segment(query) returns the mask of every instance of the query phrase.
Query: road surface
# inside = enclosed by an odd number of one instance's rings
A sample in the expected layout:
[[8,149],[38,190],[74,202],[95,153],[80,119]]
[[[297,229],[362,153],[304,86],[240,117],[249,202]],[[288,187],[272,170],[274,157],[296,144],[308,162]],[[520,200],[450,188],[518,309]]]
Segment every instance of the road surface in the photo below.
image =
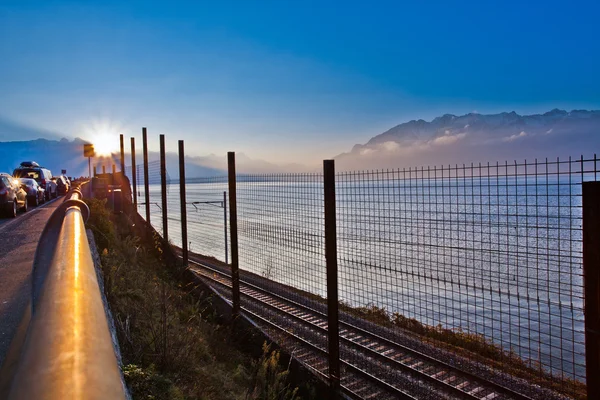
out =
[[22,318],[25,308],[29,303],[31,292],[31,274],[34,255],[40,235],[47,221],[54,210],[64,201],[61,197],[36,208],[30,208],[27,213],[19,213],[16,219],[0,218],[0,366],[3,364],[8,348]]

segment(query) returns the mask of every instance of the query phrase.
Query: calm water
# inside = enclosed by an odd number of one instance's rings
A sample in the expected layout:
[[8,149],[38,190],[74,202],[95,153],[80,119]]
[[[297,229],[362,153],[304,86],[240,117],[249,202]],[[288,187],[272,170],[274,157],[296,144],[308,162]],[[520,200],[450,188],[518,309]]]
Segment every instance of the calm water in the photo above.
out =
[[[416,319],[426,324],[481,334],[524,358],[540,362],[548,370],[585,380],[582,279],[581,194],[580,185],[554,181],[541,185],[533,181],[459,180],[415,182],[396,179],[360,181],[341,175],[337,183],[337,215],[339,286],[340,300],[355,306],[375,306]],[[309,176],[299,182],[238,182],[238,209],[241,268],[322,296],[326,296],[325,277],[323,213],[323,190],[318,178]],[[209,183],[187,184],[188,235],[191,250],[225,260],[225,246],[223,193],[228,188],[224,181],[215,180]],[[178,185],[169,187],[169,236],[173,243],[181,245]],[[151,184],[152,223],[161,231],[159,186]]]

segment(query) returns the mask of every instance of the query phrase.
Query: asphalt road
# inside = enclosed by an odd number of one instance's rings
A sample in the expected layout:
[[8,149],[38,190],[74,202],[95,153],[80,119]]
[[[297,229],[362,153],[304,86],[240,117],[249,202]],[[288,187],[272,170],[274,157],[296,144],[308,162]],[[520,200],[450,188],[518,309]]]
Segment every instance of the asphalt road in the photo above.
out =
[[27,213],[19,213],[16,219],[0,218],[0,366],[3,363],[9,346],[21,320],[25,309],[29,303],[31,292],[31,275],[34,255],[40,235],[47,221],[52,213],[62,202],[64,198],[60,197],[36,208],[30,208]]

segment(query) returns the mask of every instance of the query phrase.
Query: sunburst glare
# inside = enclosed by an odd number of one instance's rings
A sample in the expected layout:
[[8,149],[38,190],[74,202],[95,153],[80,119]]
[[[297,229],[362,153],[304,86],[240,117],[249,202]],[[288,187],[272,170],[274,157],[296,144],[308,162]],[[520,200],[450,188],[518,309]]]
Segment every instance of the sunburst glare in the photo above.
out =
[[92,121],[85,129],[85,138],[91,142],[94,146],[95,155],[98,157],[109,157],[113,153],[118,152],[119,140],[119,133],[121,130],[121,125],[113,121],[103,120],[101,121]]

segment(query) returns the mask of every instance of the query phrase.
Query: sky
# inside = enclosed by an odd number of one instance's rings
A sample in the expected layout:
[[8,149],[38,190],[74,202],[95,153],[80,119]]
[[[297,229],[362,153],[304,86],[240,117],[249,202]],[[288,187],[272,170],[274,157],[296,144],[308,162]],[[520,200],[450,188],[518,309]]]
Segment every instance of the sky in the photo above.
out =
[[118,133],[141,138],[141,126],[148,127],[151,151],[158,149],[158,133],[166,134],[168,150],[176,151],[177,139],[185,139],[188,155],[223,155],[230,150],[277,163],[313,163],[348,150],[356,143],[363,143],[393,126],[412,119],[430,120],[441,114],[489,113],[514,110],[522,114],[543,112],[553,109],[600,109],[600,24],[596,23],[600,10],[599,1],[466,1],[458,2],[350,1],[229,1],[213,2],[0,0],[0,118],[61,136],[94,140],[106,134],[118,149]]

